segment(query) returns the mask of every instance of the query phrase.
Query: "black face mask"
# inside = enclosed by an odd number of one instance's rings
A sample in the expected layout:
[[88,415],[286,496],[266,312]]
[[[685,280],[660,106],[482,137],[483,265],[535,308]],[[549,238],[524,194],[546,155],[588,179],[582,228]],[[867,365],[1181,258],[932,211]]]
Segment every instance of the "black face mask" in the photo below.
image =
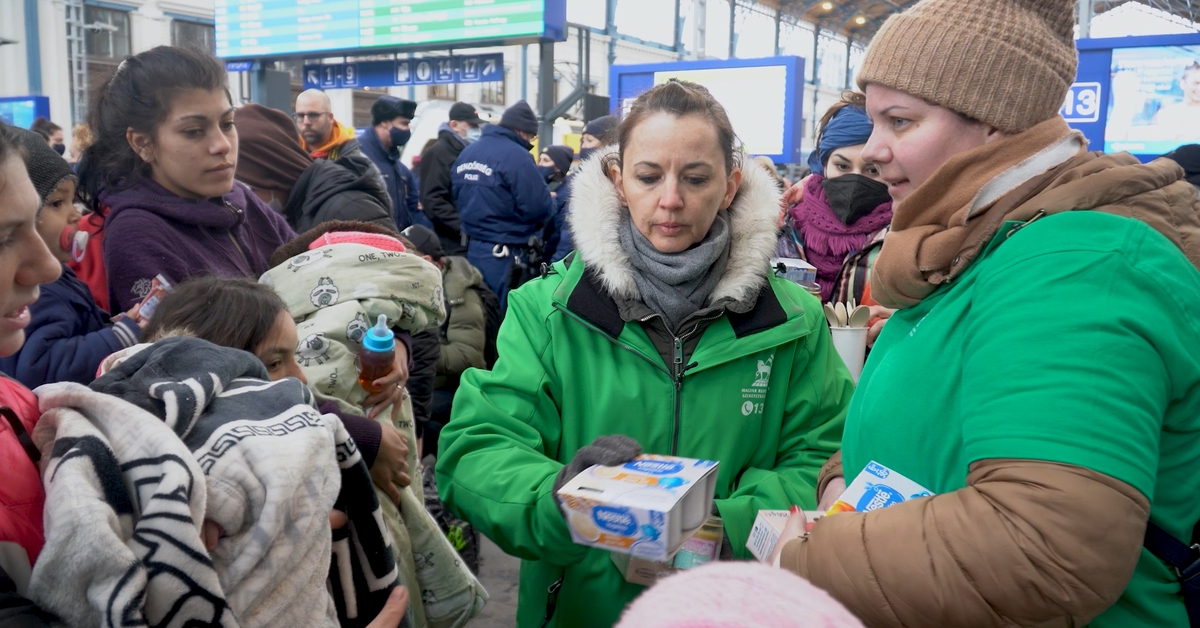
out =
[[849,225],[871,212],[880,205],[891,200],[886,185],[861,175],[847,174],[834,178],[826,178],[821,183],[832,211],[843,224]]

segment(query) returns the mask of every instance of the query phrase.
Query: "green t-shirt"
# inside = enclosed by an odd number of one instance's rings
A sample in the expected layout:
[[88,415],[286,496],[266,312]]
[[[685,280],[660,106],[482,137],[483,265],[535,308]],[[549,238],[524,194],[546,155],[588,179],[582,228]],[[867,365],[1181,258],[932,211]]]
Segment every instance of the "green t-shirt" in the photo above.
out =
[[[1086,467],[1128,483],[1152,500],[1151,519],[1185,542],[1200,516],[1200,274],[1171,242],[1140,221],[1089,211],[1057,214],[1032,223],[1007,237],[1014,223],[1006,224],[977,260],[962,276],[910,309],[898,311],[888,322],[865,368],[847,418],[843,444],[846,478],[853,478],[873,459],[940,494],[964,488],[969,465],[983,459],[1008,458],[1043,460]],[[1176,577],[1164,564],[1144,550],[1132,581],[1117,603],[1089,625],[1101,628],[1188,627]]]

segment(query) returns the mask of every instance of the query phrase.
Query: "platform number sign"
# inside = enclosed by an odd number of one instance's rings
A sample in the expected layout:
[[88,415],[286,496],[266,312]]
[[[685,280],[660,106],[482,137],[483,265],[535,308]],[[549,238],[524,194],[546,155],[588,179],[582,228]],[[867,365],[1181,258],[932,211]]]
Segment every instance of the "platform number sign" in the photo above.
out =
[[476,81],[479,77],[479,60],[476,58],[464,58],[461,62],[461,73],[460,78],[464,81]]
[[321,87],[326,89],[331,88],[337,88],[339,84],[341,66],[333,65],[328,65],[323,68],[320,74],[321,76]]
[[353,63],[350,63],[343,66],[341,87],[349,88],[358,87],[359,83],[359,76],[357,64]]
[[1068,123],[1074,123],[1095,122],[1099,120],[1101,104],[1101,84],[1097,82],[1081,82],[1073,84],[1069,90],[1062,108],[1060,112]]
[[444,58],[440,58],[435,61],[436,74],[434,82],[441,84],[453,82],[455,80],[454,71],[454,60],[449,57]]

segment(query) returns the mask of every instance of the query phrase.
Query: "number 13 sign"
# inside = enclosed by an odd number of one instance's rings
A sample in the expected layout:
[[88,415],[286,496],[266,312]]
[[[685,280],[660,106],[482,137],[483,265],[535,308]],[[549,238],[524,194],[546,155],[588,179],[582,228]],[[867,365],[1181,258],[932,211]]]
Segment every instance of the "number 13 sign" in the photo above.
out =
[[1066,97],[1065,102],[1060,112],[1068,123],[1095,122],[1099,120],[1101,104],[1101,84],[1097,82],[1080,82],[1072,85]]

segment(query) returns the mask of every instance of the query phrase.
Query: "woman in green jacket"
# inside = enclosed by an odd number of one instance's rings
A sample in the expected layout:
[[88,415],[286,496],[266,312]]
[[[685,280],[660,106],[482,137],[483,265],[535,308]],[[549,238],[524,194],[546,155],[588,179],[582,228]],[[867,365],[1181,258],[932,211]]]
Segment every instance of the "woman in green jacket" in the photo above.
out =
[[[640,451],[720,461],[715,501],[735,556],[746,558],[747,535],[758,509],[813,508],[819,468],[840,445],[843,418],[854,386],[832,343],[818,301],[798,286],[773,276],[768,264],[775,247],[779,191],[761,168],[740,169],[734,133],[722,108],[701,85],[670,81],[641,95],[619,128],[619,148],[589,158],[577,178],[570,223],[577,252],[509,296],[509,309],[498,339],[499,360],[490,372],[470,370],[463,375],[450,423],[442,431],[437,467],[438,483],[444,502],[509,553],[523,559],[517,626],[609,627],[643,587],[626,582],[606,551],[573,544],[553,490],[593,462],[620,464]],[[604,435],[624,435],[625,439],[588,444]]]

